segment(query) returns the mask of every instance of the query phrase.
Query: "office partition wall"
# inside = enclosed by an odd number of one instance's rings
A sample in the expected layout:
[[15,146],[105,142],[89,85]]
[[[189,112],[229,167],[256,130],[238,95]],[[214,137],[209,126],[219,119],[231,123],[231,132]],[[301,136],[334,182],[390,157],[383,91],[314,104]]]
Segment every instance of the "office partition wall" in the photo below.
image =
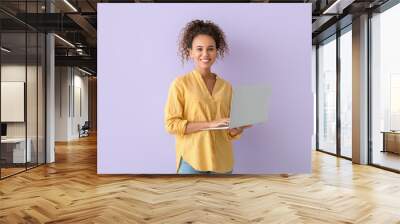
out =
[[[1,45],[3,49],[1,53],[1,75],[0,80],[2,84],[0,88],[2,87],[1,92],[3,101],[0,109],[3,116],[1,119],[1,123],[7,127],[3,130],[1,144],[0,143],[1,157],[1,178],[26,170],[26,162],[30,162],[31,160],[26,161],[27,157],[31,158],[31,149],[30,147],[27,152],[27,146],[26,131],[26,84],[27,70],[28,68],[26,62],[26,32],[14,33],[8,33],[2,32],[1,37]],[[8,98],[12,98],[14,95],[18,95],[23,97],[17,102],[22,101],[22,107],[13,108],[9,105],[16,103],[4,101]],[[12,114],[14,113],[23,115],[22,116],[12,117],[6,115],[8,114]],[[7,83],[12,83],[11,87],[7,88]]]
[[[41,164],[45,163],[45,34],[7,12],[4,7],[0,13],[0,40],[1,52],[0,61],[1,71],[0,75],[1,87],[1,104],[0,109],[1,113],[2,135],[0,147],[0,179],[4,178],[37,166]],[[1,2],[0,6],[10,6],[6,4],[12,4],[17,6],[18,15],[23,16],[29,13],[37,13],[44,12],[43,6],[45,1],[21,1],[17,4],[8,2]]]

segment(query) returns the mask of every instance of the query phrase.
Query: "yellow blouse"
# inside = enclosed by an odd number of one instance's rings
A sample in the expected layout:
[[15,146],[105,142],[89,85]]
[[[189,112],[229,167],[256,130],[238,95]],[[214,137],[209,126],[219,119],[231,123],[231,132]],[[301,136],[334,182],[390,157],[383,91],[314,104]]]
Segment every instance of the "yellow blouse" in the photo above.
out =
[[168,132],[176,136],[176,168],[178,170],[181,157],[191,165],[194,169],[201,171],[212,171],[220,173],[225,173],[232,170],[234,162],[231,140],[240,138],[240,134],[232,137],[227,130],[200,131],[189,134],[185,134],[186,126],[188,122],[212,121],[217,119],[228,118],[230,114],[230,105],[232,93],[232,87],[228,82],[217,76],[216,80],[212,93],[209,92],[206,85],[198,71],[194,70],[186,75],[176,78],[170,86],[167,102],[165,108],[165,118],[164,116],[165,127]]

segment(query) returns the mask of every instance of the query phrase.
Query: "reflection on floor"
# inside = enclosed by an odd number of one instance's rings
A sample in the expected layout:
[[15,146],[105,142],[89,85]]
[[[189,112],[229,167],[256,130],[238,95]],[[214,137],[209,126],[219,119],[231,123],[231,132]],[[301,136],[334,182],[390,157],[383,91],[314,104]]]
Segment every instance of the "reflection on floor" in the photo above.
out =
[[352,158],[352,149],[350,148],[342,148],[341,151],[341,155],[345,157]]
[[[7,167],[2,167],[0,171],[1,173],[1,178],[5,178],[6,177],[26,170],[25,165],[26,164],[18,164],[18,166],[14,165],[4,165]],[[28,162],[27,167],[29,170],[31,167],[35,167],[37,165],[34,163],[29,163]]]
[[25,166],[24,168],[1,168],[1,177],[3,178],[11,175],[25,170]]
[[393,153],[389,152],[383,152],[376,150],[373,154],[373,164],[375,164],[386,167],[398,170],[400,170],[400,155],[398,154]]

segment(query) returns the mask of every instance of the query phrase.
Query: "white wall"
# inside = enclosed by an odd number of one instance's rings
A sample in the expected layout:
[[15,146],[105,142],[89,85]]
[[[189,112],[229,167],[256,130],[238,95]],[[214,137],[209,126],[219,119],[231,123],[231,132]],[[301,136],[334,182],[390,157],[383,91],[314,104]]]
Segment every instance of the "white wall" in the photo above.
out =
[[55,70],[55,141],[68,141],[68,123],[67,123],[69,115],[69,96],[68,96],[70,80],[69,67],[56,67]]
[[88,77],[75,68],[69,67],[56,67],[55,102],[55,118],[56,122],[55,141],[67,141],[79,138],[78,128],[78,124],[83,125],[88,119]]

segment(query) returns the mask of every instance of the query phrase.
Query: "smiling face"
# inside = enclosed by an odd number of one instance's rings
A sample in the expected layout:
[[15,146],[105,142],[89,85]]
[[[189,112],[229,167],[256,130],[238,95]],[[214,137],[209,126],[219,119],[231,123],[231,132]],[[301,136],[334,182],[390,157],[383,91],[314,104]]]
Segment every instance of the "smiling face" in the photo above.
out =
[[189,50],[190,56],[194,62],[197,69],[201,71],[205,71],[209,72],[211,69],[211,67],[215,61],[217,57],[217,50],[215,41],[212,37],[208,35],[200,34],[193,38],[192,44],[192,48],[190,49]]

